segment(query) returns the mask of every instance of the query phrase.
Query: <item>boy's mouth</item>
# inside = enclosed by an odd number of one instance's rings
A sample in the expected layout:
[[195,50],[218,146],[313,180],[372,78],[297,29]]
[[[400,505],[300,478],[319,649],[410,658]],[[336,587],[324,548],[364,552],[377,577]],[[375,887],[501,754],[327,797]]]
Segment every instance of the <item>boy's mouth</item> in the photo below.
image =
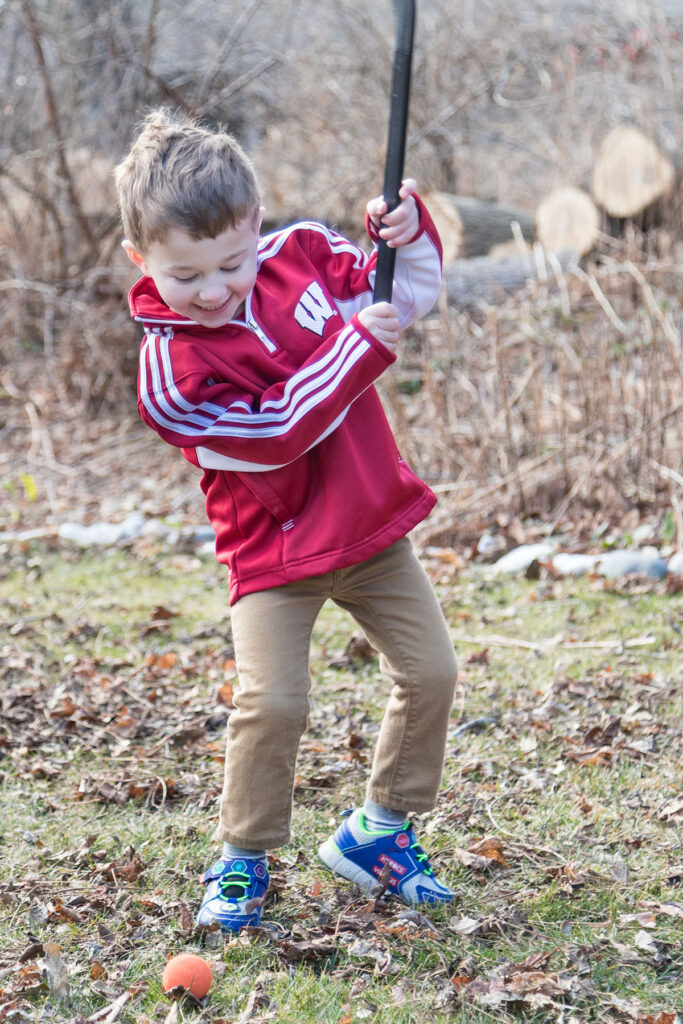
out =
[[202,313],[206,313],[210,314],[224,310],[228,305],[230,301],[230,298],[228,298],[220,303],[216,305],[206,306],[208,305],[201,305],[195,304],[197,309],[199,309]]

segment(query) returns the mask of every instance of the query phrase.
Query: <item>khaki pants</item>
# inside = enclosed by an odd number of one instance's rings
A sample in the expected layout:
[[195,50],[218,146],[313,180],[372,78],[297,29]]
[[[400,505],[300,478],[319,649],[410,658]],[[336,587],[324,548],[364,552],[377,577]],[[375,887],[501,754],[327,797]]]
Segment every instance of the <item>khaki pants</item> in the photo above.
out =
[[289,841],[295,765],[299,741],[308,721],[309,649],[314,622],[327,598],[349,612],[381,655],[380,666],[393,682],[376,746],[367,792],[372,800],[393,810],[418,813],[433,809],[441,779],[448,723],[457,673],[456,659],[441,608],[407,537],[372,558],[355,566],[246,596],[233,605],[231,617],[239,684],[228,726],[225,778],[218,835],[221,840],[252,849],[277,847]]

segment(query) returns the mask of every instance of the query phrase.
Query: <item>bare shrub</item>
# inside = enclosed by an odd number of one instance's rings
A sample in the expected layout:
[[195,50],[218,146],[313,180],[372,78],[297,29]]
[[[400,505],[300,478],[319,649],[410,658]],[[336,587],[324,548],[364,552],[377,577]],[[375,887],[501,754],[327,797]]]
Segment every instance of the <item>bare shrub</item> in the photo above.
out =
[[683,442],[683,368],[681,341],[683,306],[675,281],[676,265],[683,255],[683,245],[667,258],[644,257],[634,239],[616,244],[597,262],[570,271],[559,281],[536,282],[502,306],[478,313],[456,313],[444,307],[440,317],[418,324],[397,380],[382,385],[398,439],[406,457],[441,495],[439,510],[422,528],[423,539],[450,541],[463,534],[463,523],[476,532],[490,522],[505,527],[516,517],[539,517],[556,526],[586,507],[621,520],[630,509],[666,508],[674,500],[681,477]]
[[[111,170],[126,149],[133,130],[148,108],[163,102],[204,118],[228,120],[252,140],[269,104],[269,76],[282,62],[281,51],[287,49],[293,5],[259,2],[207,5],[197,1],[120,0],[103,6],[88,0],[9,0],[0,7],[0,47],[9,59],[0,65],[0,85],[4,98],[4,117],[0,125],[0,283],[5,301],[0,316],[0,362],[12,363],[12,372],[22,374],[16,364],[41,350],[49,361],[49,376],[59,381],[79,411],[90,374],[93,406],[115,405],[135,387],[129,372],[139,333],[124,315],[126,289],[134,279],[118,256],[120,233]],[[279,26],[267,35],[263,26]]]

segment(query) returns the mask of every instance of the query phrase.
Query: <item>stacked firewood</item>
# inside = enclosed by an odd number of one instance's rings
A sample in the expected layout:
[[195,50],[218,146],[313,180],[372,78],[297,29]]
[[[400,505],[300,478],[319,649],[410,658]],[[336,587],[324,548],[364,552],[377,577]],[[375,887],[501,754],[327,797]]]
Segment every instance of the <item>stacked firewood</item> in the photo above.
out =
[[621,234],[627,222],[643,230],[662,223],[680,231],[683,171],[683,153],[664,154],[647,136],[634,127],[618,126],[605,137],[597,152],[590,183],[585,189],[570,184],[556,189],[542,199],[535,210],[520,210],[485,201],[436,191],[425,196],[443,239],[446,287],[449,302],[457,306],[491,304],[523,285],[527,280],[559,273],[594,250],[601,236]]

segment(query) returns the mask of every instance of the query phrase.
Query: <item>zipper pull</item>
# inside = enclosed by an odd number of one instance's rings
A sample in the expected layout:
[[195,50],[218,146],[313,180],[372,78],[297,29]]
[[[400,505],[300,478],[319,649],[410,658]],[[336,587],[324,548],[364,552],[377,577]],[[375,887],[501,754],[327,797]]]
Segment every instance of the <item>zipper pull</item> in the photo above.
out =
[[266,349],[271,353],[277,352],[277,347],[266,335],[254,319],[251,319],[247,322],[249,327],[257,336]]

